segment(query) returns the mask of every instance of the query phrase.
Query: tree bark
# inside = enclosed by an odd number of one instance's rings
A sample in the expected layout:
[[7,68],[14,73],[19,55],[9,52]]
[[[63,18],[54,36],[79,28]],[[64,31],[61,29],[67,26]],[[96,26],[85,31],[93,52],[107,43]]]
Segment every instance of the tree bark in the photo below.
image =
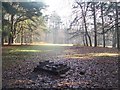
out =
[[[78,5],[80,5],[82,12],[83,21],[85,29],[85,37],[86,45],[89,46],[88,43],[88,39],[89,41],[90,46],[92,46],[92,43],[91,38],[87,30],[86,19],[86,14],[88,7],[88,2],[87,5],[86,10],[83,10],[86,8],[83,9],[83,5],[82,7],[81,3],[77,2]],[[85,7],[85,3],[84,6]]]
[[13,21],[14,15],[11,15],[11,25],[9,38],[8,41],[9,39],[8,44],[9,45],[13,44],[13,39],[14,41],[13,37],[14,39],[13,34]]
[[103,38],[103,47],[105,47],[105,37],[104,28],[104,24],[103,11],[103,3],[101,3],[101,16],[102,22],[102,26]]
[[88,36],[90,46],[92,46],[92,42],[87,30],[86,20],[84,15],[83,14],[83,18],[85,29],[85,36],[86,44],[88,47],[88,42],[87,38]]
[[95,4],[95,2],[93,2],[93,10],[94,22],[94,34],[95,32],[94,39],[94,47],[97,47],[97,33],[96,20],[96,14],[95,7],[96,9]]
[[12,45],[13,43],[13,39],[14,41],[13,37],[14,36],[10,34],[8,40],[8,45]]
[[119,37],[120,31],[118,25],[118,5],[117,4],[119,3],[115,2],[116,15],[115,24],[115,29],[117,36],[117,48],[120,49],[120,41],[119,43],[120,35]]
[[22,27],[21,36],[21,44],[22,46],[24,41],[23,40],[23,29]]
[[85,39],[85,35],[83,35],[83,42],[84,46],[86,46]]
[[4,44],[4,37],[2,35],[1,39],[2,37],[1,41],[2,39],[1,43],[2,41],[2,47]]

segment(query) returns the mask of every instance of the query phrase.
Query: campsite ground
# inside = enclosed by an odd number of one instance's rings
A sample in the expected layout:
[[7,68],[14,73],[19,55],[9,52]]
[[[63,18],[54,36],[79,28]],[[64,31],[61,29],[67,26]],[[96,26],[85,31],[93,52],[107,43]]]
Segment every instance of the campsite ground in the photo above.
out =
[[[45,45],[24,45],[22,46],[16,45],[12,46],[3,46],[2,49],[2,82],[3,88],[112,88],[112,90],[117,90],[118,88],[118,53],[117,49],[108,48],[96,47],[77,46],[73,46]],[[33,72],[34,68],[38,65],[40,61],[45,61],[43,60],[48,60],[53,61],[56,63],[63,63],[67,64],[70,68],[70,69],[66,74],[61,77],[49,74],[44,72],[38,73]],[[81,72],[85,72],[82,75]]]

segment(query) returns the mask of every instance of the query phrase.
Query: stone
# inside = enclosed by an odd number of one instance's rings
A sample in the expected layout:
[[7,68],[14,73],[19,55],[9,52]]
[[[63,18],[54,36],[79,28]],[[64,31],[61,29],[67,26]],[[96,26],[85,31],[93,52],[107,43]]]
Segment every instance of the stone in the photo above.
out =
[[49,73],[57,75],[56,74],[58,75],[66,73],[66,72],[71,68],[64,64],[59,63],[61,64],[57,64],[51,61],[43,61],[38,63],[40,64],[38,66],[34,68],[34,72],[43,71],[49,72]]
[[84,75],[85,73],[85,71],[80,71],[79,73],[80,75]]

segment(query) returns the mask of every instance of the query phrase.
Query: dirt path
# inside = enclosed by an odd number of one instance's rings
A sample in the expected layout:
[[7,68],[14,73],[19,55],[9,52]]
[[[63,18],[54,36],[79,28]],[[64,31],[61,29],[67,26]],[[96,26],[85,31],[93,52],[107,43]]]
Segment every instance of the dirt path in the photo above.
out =
[[[41,52],[33,52],[33,48],[28,51],[32,50],[30,51],[33,53],[27,54],[22,53],[22,51],[16,54],[17,53],[8,53],[6,54],[5,50],[12,50],[9,48],[3,47],[4,52],[3,53],[3,88],[7,87],[8,88],[55,88],[82,88],[80,87],[84,88],[88,87],[93,88],[111,88],[117,90],[118,86],[118,54],[116,49],[103,48],[83,47],[78,47],[72,46],[74,47],[69,47],[65,46],[67,47],[58,47],[50,49],[46,49]],[[43,60],[49,60],[53,61],[57,63],[64,63],[70,66],[70,70],[66,73],[66,75],[61,76],[61,77],[42,72],[40,73],[34,73],[33,70],[40,61],[42,61]],[[8,60],[6,61],[10,63],[9,64],[8,66],[11,68],[7,68],[7,64],[6,64],[5,60]],[[37,49],[34,48],[34,50],[41,50],[41,48]],[[13,59],[12,63],[9,61]],[[20,51],[19,50],[18,47],[16,50]],[[16,60],[13,60],[14,57]]]

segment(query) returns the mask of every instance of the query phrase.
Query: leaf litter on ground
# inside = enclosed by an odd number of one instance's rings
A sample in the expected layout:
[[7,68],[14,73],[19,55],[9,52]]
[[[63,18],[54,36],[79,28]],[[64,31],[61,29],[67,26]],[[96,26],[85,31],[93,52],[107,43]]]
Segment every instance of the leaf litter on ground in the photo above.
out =
[[[34,88],[32,87],[39,88],[45,88],[43,87],[50,88],[63,88],[65,87],[72,88],[70,87],[75,88],[84,87],[84,88],[88,87],[95,88],[95,87],[102,88],[118,88],[118,51],[115,49],[107,48],[95,47],[80,47],[76,46],[66,47],[56,47],[51,49],[47,47],[48,48],[44,50],[52,50],[48,52],[38,52],[23,54],[21,54],[25,52],[13,53],[9,54],[7,50],[8,49],[11,49],[9,47],[7,48],[5,46],[1,49],[5,50],[2,55],[3,55],[2,60],[3,58],[3,70],[2,74],[3,74],[2,78],[3,84],[3,89],[4,87],[11,88],[17,87]],[[52,75],[48,73],[44,72],[36,73],[33,72],[34,68],[38,65],[40,61],[45,61],[43,60],[48,60],[52,61],[56,63],[62,63],[67,64],[70,68],[70,70],[65,74],[60,76]],[[40,45],[39,47],[35,47],[35,49],[41,49]],[[17,47],[14,48],[17,49]],[[22,48],[26,49],[23,47],[22,47]],[[34,48],[33,46],[32,49]]]

